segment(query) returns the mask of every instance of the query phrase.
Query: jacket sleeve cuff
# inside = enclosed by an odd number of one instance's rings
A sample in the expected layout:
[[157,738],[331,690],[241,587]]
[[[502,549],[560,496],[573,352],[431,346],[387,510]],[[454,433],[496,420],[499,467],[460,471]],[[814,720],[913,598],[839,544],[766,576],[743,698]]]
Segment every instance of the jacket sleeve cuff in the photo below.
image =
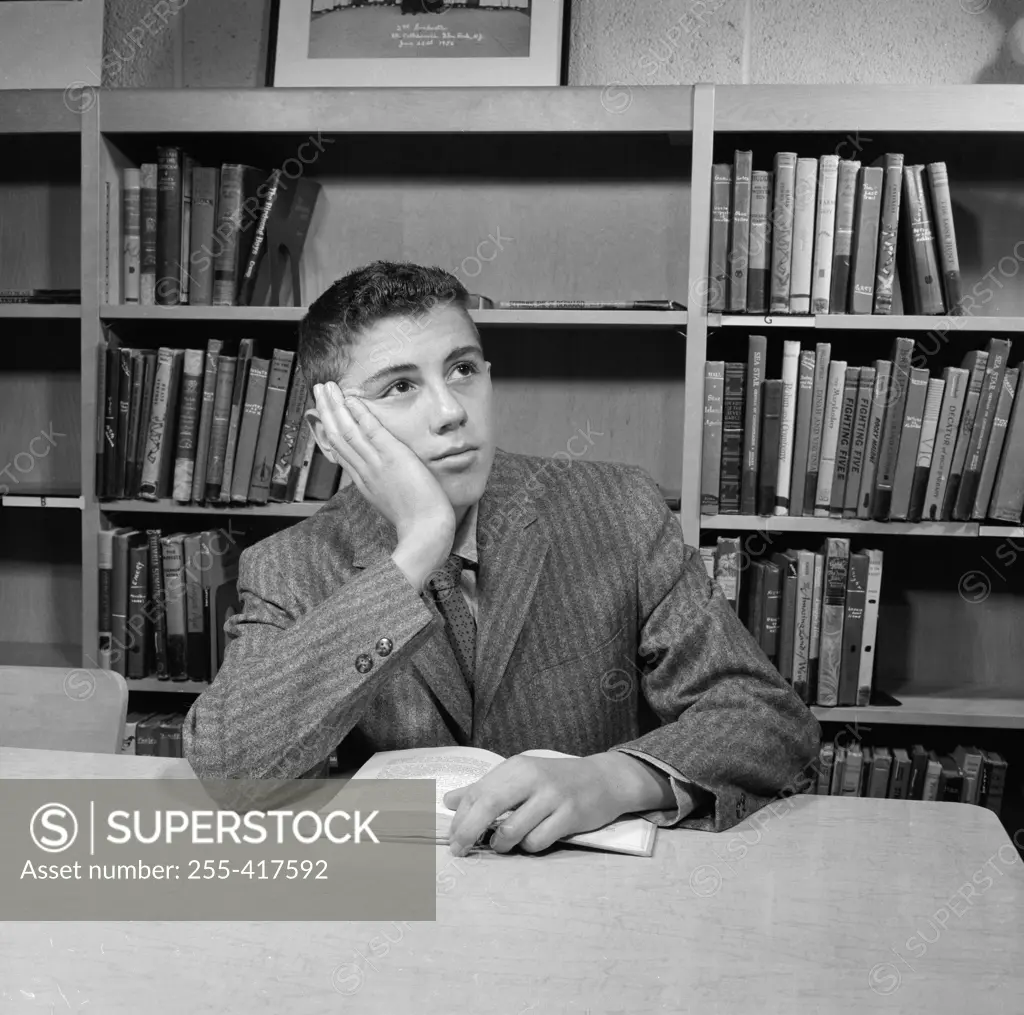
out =
[[667,776],[675,798],[676,806],[674,810],[654,810],[640,813],[642,817],[661,827],[671,827],[705,806],[709,795],[688,780],[676,769],[662,760],[635,749],[627,748],[614,748],[620,752],[636,758],[657,769]]

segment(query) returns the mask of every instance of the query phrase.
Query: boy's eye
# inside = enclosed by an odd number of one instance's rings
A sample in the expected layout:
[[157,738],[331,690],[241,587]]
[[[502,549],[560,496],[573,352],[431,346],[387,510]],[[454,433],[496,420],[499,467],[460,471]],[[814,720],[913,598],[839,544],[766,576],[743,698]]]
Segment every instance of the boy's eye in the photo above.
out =
[[[411,388],[411,383],[403,378],[394,382],[390,385],[381,393],[381,397],[385,397],[390,394],[403,394],[408,392]],[[405,386],[403,389],[401,386]]]
[[478,372],[477,366],[471,361],[460,361],[452,370],[458,370],[463,369],[467,372],[462,376],[468,376]]

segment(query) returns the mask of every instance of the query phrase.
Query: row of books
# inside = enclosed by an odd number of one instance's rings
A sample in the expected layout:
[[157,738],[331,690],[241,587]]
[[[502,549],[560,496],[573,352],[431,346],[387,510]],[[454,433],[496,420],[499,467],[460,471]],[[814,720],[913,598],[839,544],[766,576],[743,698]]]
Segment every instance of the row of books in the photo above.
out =
[[278,169],[271,171],[237,163],[201,167],[184,149],[170,145],[156,147],[157,161],[123,169],[121,179],[121,227],[116,248],[122,258],[122,303],[146,305],[264,305],[270,295],[272,304],[280,303],[269,263],[284,244],[294,264],[298,262],[321,187],[319,183],[300,175],[292,177]]
[[121,673],[127,679],[151,677],[170,681],[212,681],[222,664],[228,638],[223,626],[227,618],[241,610],[237,590],[238,559],[242,550],[237,538],[224,528],[192,532],[163,532],[160,528],[140,529],[123,526],[98,532],[99,666]]
[[296,367],[294,350],[275,348],[270,359],[257,356],[253,338],[240,339],[236,355],[227,352],[222,339],[208,339],[205,350],[162,347],[158,350],[126,348],[112,335],[101,353],[97,425],[96,492],[100,499],[173,500],[181,504],[259,504],[330,499],[340,483],[341,469],[321,454],[305,412],[316,403],[302,371]]
[[701,514],[787,515],[891,521],[991,520],[1019,525],[1024,509],[1024,415],[1019,366],[1010,367],[1011,340],[992,338],[984,349],[968,351],[960,367],[946,366],[940,376],[931,376],[925,367],[913,367],[914,339],[896,337],[890,359],[876,359],[872,366],[857,366],[832,358],[831,342],[817,343],[814,350],[802,349],[798,340],[784,341],[782,378],[765,378],[766,337],[750,335],[747,362],[706,362],[701,484]]
[[761,559],[750,559],[738,537],[718,537],[716,547],[703,546],[699,549],[706,568],[762,649],[803,702],[825,706],[870,705],[883,565],[883,552],[874,548],[851,553],[849,538],[827,537],[819,553],[804,549],[779,551]]
[[951,753],[940,753],[917,743],[908,749],[901,747],[874,746],[866,743],[840,744],[823,740],[807,792],[818,795],[829,795],[964,802],[988,808],[1000,814],[1006,784],[1007,762],[998,752],[984,750],[974,746],[958,745]]
[[122,741],[121,754],[183,758],[182,725],[186,717],[184,713],[128,710]]
[[81,304],[81,294],[80,289],[63,289],[23,288],[21,289],[0,289],[0,304],[11,304],[18,303],[60,305],[69,304]]
[[775,153],[772,170],[753,170],[753,152],[736,150],[733,162],[713,165],[708,310],[715,312],[770,314],[891,314],[896,290],[901,293],[905,313],[962,315],[963,311],[959,262],[946,163],[904,165],[904,154],[888,153],[869,166],[840,156],[800,157],[794,152]]

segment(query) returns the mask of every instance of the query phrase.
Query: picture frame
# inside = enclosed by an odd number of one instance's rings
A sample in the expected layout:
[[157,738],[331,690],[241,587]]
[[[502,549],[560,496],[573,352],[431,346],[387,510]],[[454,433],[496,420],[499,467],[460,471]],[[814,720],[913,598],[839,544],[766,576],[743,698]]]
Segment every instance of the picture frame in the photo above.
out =
[[556,86],[560,84],[564,0],[277,0],[272,28],[273,66],[270,83],[273,87],[381,87]]

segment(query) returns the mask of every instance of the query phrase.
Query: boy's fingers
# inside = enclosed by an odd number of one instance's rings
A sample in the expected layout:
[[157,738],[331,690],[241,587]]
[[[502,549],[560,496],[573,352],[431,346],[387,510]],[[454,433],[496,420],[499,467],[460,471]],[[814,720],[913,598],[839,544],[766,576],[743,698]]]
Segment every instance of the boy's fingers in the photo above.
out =
[[[344,446],[338,450],[344,457],[358,456],[362,461],[372,461],[375,456],[371,447],[356,421],[344,403],[337,385],[333,382],[329,382],[321,388],[324,398],[324,402],[329,411],[327,430],[333,430],[336,438],[332,444],[336,446]],[[351,452],[348,456],[344,455],[345,448]]]
[[343,397],[343,404],[368,441],[373,445],[378,447],[385,443],[390,434],[369,407],[359,396],[353,393],[346,393]]

